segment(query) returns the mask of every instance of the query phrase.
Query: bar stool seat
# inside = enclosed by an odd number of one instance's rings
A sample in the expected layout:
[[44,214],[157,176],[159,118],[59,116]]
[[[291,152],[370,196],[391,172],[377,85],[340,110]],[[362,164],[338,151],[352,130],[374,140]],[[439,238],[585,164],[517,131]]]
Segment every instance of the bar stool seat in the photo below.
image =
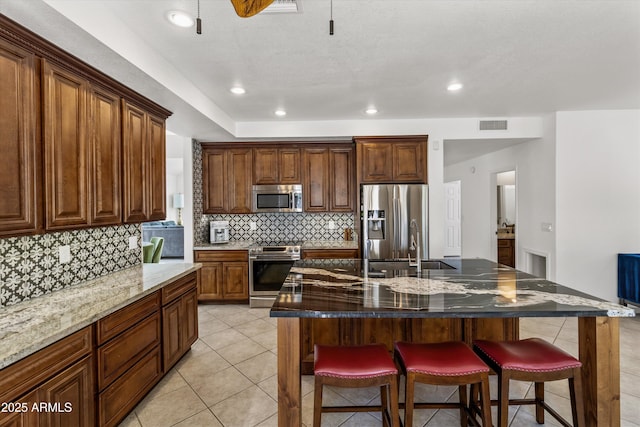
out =
[[[563,418],[544,401],[544,382],[557,380],[568,379],[571,399],[573,423],[574,427],[581,427],[585,425],[582,393],[581,370],[582,362],[550,343],[540,338],[531,338],[515,341],[506,341],[500,342],[484,340],[475,340],[473,344],[474,350],[492,369],[498,376],[498,427],[506,427],[508,419],[508,405],[536,404],[536,421],[540,424],[544,423],[544,413],[545,409],[564,426],[570,427],[569,423]],[[510,379],[535,382],[535,399],[509,399],[509,382]]]
[[[482,426],[491,426],[491,416],[489,398],[489,367],[463,342],[453,341],[440,343],[417,343],[395,342],[395,356],[406,378],[405,391],[405,413],[404,426],[409,427],[413,426],[413,414],[414,408],[422,409],[429,408],[460,408],[461,426],[466,427],[470,419],[474,425],[479,425],[467,403],[467,384],[479,384],[482,397],[483,408],[480,412],[482,417]],[[437,385],[458,385],[459,395],[459,403],[451,402],[414,402],[415,382]]]
[[[322,412],[370,412],[374,410],[382,412],[383,426],[388,427],[390,423],[394,427],[399,427],[398,402],[398,385],[397,380],[398,370],[386,347],[381,344],[375,344],[356,346],[326,346],[315,344],[314,349],[314,369],[315,381],[314,404],[314,427],[320,427]],[[352,388],[380,386],[381,406],[322,406],[322,391],[324,385]]]

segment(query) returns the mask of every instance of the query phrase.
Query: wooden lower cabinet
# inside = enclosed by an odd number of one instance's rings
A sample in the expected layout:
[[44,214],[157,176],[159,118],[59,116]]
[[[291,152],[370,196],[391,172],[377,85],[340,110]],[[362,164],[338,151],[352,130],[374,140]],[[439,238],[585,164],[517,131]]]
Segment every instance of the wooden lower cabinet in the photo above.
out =
[[248,301],[249,295],[249,281],[248,252],[245,250],[232,250],[228,251],[222,250],[201,250],[199,251],[194,251],[194,256],[195,262],[201,263],[202,267],[200,271],[201,277],[198,292],[198,301]]
[[475,339],[518,340],[518,319],[393,319],[387,318],[314,319],[306,318],[301,320],[300,338],[301,342],[301,372],[305,375],[313,374],[314,357],[313,352],[314,344],[335,345],[357,345],[373,343],[383,343],[391,353],[395,341],[424,342],[463,341],[470,343]]
[[192,344],[196,341],[198,336],[197,321],[197,291],[195,287],[193,289],[178,298],[169,304],[163,307],[163,360],[165,372],[171,368],[190,348]]
[[95,426],[95,379],[93,353],[93,326],[89,326],[5,368],[0,371],[0,402],[20,404],[21,413],[0,411],[0,426]]
[[498,239],[497,249],[498,253],[498,263],[509,266],[515,268],[515,239]]

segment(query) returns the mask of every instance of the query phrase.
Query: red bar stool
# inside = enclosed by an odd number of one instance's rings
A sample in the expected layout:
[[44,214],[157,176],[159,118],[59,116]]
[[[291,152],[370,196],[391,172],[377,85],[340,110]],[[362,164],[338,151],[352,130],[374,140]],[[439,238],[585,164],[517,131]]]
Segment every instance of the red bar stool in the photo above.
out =
[[[397,381],[398,371],[385,346],[381,344],[376,344],[357,346],[326,346],[315,344],[314,349],[314,371],[315,379],[314,412],[313,427],[320,427],[322,412],[371,412],[376,409],[382,412],[383,426],[388,427],[389,423],[388,416],[393,427],[399,427],[398,402],[398,385]],[[324,385],[353,388],[363,387],[380,386],[381,396],[381,406],[348,406],[332,407],[322,406],[322,391]],[[388,399],[386,394],[390,395],[390,408],[387,408]]]
[[[396,342],[395,347],[395,354],[402,371],[406,378],[404,427],[409,427],[413,426],[413,414],[414,408],[422,409],[445,408],[460,408],[461,427],[466,427],[470,419],[474,425],[479,425],[467,403],[467,384],[479,384],[483,407],[481,411],[483,427],[491,427],[491,418],[489,388],[489,367],[463,342],[454,341],[440,343],[418,343]],[[459,395],[459,403],[447,402],[428,403],[424,402],[414,403],[414,391],[416,382],[437,385],[458,385]]]
[[[536,421],[540,424],[544,423],[544,413],[545,409],[564,426],[571,427],[569,423],[563,418],[544,401],[544,382],[557,380],[568,379],[574,427],[581,427],[585,426],[583,395],[581,377],[581,362],[569,354],[544,340],[537,338],[531,338],[523,340],[498,342],[482,340],[474,340],[474,351],[485,361],[498,376],[498,427],[506,427],[508,419],[508,405],[536,404]],[[509,399],[509,383],[510,379],[522,381],[535,382],[535,399]]]

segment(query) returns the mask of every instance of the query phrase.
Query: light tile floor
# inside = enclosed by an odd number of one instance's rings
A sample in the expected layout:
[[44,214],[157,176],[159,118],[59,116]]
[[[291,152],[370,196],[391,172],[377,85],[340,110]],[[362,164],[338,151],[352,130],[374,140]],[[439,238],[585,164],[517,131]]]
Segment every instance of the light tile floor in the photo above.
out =
[[[202,426],[249,427],[277,426],[276,337],[276,320],[269,317],[269,309],[249,309],[247,305],[200,305],[199,310],[199,339],[192,348],[120,425],[122,427]],[[640,318],[621,318],[621,410],[622,426],[640,427],[640,353],[636,351],[640,338]],[[539,336],[554,343],[572,354],[577,355],[577,318],[530,318],[521,320],[521,337]],[[333,405],[365,404],[379,399],[377,388],[360,390],[325,388],[324,401]],[[459,426],[458,410],[417,410],[414,425],[433,427]],[[323,414],[323,426],[380,426],[379,414]],[[570,408],[567,380],[547,384],[546,400],[564,416],[570,419]],[[424,400],[457,399],[456,389],[451,387],[420,386],[416,397]],[[313,406],[313,376],[304,376],[302,382],[304,426],[311,426]],[[532,407],[510,407],[511,426],[537,426]],[[533,387],[529,383],[511,382],[512,397],[531,396]],[[547,414],[545,425],[554,426],[559,425]],[[493,393],[497,387],[493,377],[491,388]]]

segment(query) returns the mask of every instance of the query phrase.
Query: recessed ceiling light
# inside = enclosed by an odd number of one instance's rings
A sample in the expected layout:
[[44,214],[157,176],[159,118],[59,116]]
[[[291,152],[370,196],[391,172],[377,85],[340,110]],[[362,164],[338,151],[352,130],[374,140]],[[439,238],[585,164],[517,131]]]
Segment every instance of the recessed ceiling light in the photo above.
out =
[[186,28],[194,25],[194,18],[186,12],[173,10],[167,13],[167,17],[171,23],[177,26]]
[[365,110],[365,112],[366,114],[371,115],[377,114],[378,110],[374,107],[370,107]]
[[229,90],[234,94],[239,95],[245,94],[246,92],[246,90],[244,88],[237,86],[233,87]]
[[282,109],[279,109],[275,111],[275,113],[276,115],[282,117],[287,115],[286,111]]
[[448,84],[447,89],[449,91],[458,91],[462,89],[463,85],[460,83],[453,83],[449,85]]

